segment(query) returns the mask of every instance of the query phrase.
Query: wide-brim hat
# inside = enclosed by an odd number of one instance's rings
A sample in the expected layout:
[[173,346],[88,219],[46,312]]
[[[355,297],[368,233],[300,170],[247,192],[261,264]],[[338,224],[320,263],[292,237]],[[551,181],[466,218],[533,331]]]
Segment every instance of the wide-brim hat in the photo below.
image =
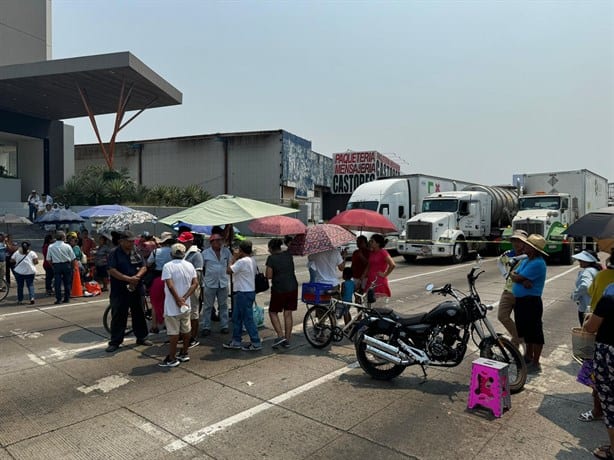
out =
[[517,238],[524,242],[526,244],[533,248],[543,255],[548,256],[544,249],[546,245],[546,241],[543,236],[536,234],[532,234],[527,237],[522,237],[518,236]]
[[528,233],[524,230],[520,229],[515,229],[510,237],[510,240],[514,239],[518,239],[520,240],[525,239],[528,237]]
[[587,251],[585,250],[579,253],[572,256],[572,258],[581,261],[588,263],[599,263],[599,259],[594,256]]
[[170,240],[174,240],[175,238],[173,233],[171,232],[162,232],[159,239],[158,237],[156,240],[159,244],[164,243]]

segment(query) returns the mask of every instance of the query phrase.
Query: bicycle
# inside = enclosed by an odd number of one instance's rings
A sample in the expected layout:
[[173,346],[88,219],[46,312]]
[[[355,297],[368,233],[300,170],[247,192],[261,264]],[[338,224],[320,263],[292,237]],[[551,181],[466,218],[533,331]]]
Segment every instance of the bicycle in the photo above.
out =
[[[147,296],[142,296],[142,306],[145,317],[147,324],[147,330],[149,330],[150,323],[152,319],[152,310],[147,299]],[[111,335],[111,322],[112,320],[111,305],[108,305],[105,310],[103,314],[103,324],[106,331]],[[129,309],[128,314],[128,318],[125,331],[126,336],[133,332],[131,321],[131,314]]]
[[[321,349],[327,346],[333,341],[338,342],[342,341],[345,336],[352,341],[355,333],[355,325],[363,319],[364,313],[373,309],[372,305],[375,301],[373,290],[375,286],[375,280],[369,289],[362,293],[357,293],[353,294],[359,299],[359,302],[346,302],[334,296],[340,293],[336,290],[330,290],[323,293],[331,296],[329,303],[323,304],[319,303],[315,304],[306,303],[313,306],[308,308],[303,320],[303,332],[308,342],[315,348]],[[337,325],[337,321],[343,318],[352,306],[357,310],[357,314],[352,317],[349,322],[342,327]]]
[[9,287],[5,279],[1,278],[3,279],[0,279],[0,302],[4,300],[8,295],[9,291]]

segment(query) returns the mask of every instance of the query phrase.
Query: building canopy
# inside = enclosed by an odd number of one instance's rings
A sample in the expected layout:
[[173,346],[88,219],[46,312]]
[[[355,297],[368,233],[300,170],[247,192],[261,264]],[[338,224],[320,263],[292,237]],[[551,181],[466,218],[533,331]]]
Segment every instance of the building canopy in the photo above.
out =
[[[129,92],[129,97],[122,97],[121,101],[126,104],[122,112],[182,104],[182,93],[175,88],[128,51],[108,54],[53,60],[5,66],[0,67],[0,110],[51,120],[59,120],[118,112],[118,95]],[[88,102],[90,114],[84,104],[84,95]]]

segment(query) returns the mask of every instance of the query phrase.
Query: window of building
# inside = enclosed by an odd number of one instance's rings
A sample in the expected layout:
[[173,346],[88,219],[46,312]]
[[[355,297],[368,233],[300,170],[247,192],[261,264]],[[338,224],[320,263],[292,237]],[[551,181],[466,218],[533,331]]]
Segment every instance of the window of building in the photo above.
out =
[[0,177],[17,177],[17,148],[16,144],[0,143]]

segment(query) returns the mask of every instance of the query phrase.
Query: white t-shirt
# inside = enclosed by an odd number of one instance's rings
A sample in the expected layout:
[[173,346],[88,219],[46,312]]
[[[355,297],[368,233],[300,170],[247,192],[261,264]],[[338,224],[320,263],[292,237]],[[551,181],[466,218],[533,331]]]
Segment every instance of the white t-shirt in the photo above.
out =
[[[164,288],[165,292],[164,311],[165,316],[177,316],[181,314],[179,307],[167,286],[165,280],[172,279],[176,292],[180,297],[187,293],[192,283],[192,280],[197,277],[196,271],[192,264],[182,259],[173,259],[163,266],[161,278],[165,283]],[[190,298],[186,298],[186,306],[191,307]]]
[[323,252],[309,255],[308,260],[312,263],[316,273],[315,282],[328,284],[335,286],[339,285],[339,277],[341,276],[341,272],[338,267],[344,261],[340,253],[337,249],[334,249]]
[[251,257],[242,257],[233,264],[230,267],[233,273],[233,292],[255,292],[256,261]]
[[14,271],[21,275],[31,275],[36,274],[36,268],[33,260],[38,260],[38,257],[35,251],[30,250],[25,256],[20,249],[14,252],[11,258],[15,261]]

